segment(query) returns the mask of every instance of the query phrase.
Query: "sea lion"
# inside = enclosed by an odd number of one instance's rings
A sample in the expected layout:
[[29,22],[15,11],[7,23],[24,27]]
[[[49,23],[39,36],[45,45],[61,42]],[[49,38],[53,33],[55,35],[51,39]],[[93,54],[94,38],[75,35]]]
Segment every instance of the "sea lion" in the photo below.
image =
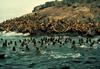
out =
[[4,53],[0,53],[0,59],[5,59],[5,54]]

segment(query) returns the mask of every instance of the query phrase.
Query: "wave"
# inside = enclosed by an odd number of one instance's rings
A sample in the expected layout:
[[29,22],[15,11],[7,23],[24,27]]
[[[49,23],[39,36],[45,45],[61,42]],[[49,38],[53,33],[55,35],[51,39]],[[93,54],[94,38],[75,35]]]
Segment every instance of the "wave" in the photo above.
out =
[[3,31],[4,32],[0,32],[0,35],[3,36],[29,36],[31,34],[29,33],[24,33],[26,34],[14,32],[10,31],[9,32]]
[[80,53],[68,53],[66,54],[58,52],[52,52],[50,55],[51,57],[56,58],[71,58],[69,57],[73,58],[77,58],[81,56]]
[[71,58],[69,57],[73,58],[77,58],[81,56],[81,54],[79,53],[64,53],[51,51],[52,52],[46,52],[46,51],[41,54],[47,54],[51,56],[52,57],[57,59],[58,58]]
[[[91,48],[90,46],[82,45],[81,44],[80,48]],[[94,49],[97,49],[98,48],[98,44],[94,44],[92,48]]]
[[81,45],[80,48],[87,48],[89,47],[85,45]]

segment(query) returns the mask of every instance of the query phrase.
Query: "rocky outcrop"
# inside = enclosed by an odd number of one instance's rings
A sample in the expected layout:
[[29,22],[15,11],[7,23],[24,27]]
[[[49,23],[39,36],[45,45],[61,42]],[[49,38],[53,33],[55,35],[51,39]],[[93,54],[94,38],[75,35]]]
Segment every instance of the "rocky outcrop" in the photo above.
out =
[[60,0],[56,0],[54,1],[44,2],[46,3],[35,7],[33,10],[33,12],[36,11],[40,11],[38,10],[44,9],[50,7],[55,7],[53,6],[57,7],[61,7],[65,5],[66,6],[73,6],[74,4],[74,7],[79,5],[80,4],[89,4],[87,5],[93,4],[97,7],[100,7],[100,0],[62,0],[58,1]]
[[[41,9],[33,11],[33,13],[30,13],[26,15],[16,18],[9,20],[7,20],[1,23],[0,26],[0,30],[3,31],[3,30],[10,31],[15,31],[25,33],[31,33],[32,35],[37,34],[39,34],[44,33],[42,34],[51,33],[60,33],[64,32],[62,33],[73,32],[78,32],[80,34],[90,34],[94,33],[96,34],[100,34],[100,7],[99,7],[94,3],[96,2],[94,2],[89,4],[83,3],[84,4],[75,3],[70,6],[63,5],[61,6],[50,6],[49,4],[49,6],[45,8],[45,7],[43,8],[39,6],[37,6],[41,8]],[[50,3],[51,5],[51,2],[47,2]]]

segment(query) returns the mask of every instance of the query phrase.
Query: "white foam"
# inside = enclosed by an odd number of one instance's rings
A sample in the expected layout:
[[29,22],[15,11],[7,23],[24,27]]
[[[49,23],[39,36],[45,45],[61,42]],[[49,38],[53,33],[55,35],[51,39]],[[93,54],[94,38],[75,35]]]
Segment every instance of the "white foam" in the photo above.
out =
[[81,45],[80,48],[87,48],[87,46],[85,45]]
[[26,33],[22,35],[27,36],[31,34],[29,33]]
[[7,32],[5,31],[1,32],[1,33],[5,34]]
[[94,44],[93,47],[95,49],[97,49],[98,48],[98,44]]
[[46,53],[50,55],[52,57],[57,59],[58,58],[70,58],[68,57],[77,58],[81,56],[81,54],[79,53],[68,53],[56,52],[52,51],[51,52],[47,52],[43,53],[46,54]]
[[14,32],[10,31],[9,32],[3,31],[2,33],[1,31],[1,36],[27,36],[31,34],[29,33],[24,33],[26,34]]

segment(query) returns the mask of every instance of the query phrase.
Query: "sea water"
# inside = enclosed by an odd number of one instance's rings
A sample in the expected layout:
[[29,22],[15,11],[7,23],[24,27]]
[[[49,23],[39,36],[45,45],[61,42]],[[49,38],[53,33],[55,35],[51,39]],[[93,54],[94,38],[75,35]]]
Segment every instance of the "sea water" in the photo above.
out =
[[[71,43],[63,44],[60,48],[60,45],[58,44],[52,45],[52,42],[51,45],[48,45],[47,43],[47,47],[46,49],[44,48],[41,49],[41,54],[35,54],[37,53],[35,48],[34,48],[30,42],[29,46],[30,50],[29,51],[21,49],[20,50],[20,45],[19,40],[30,39],[36,39],[37,41],[41,39],[42,38],[46,37],[48,38],[53,37],[51,36],[33,36],[33,37],[21,35],[23,34],[21,32],[20,35],[13,32],[13,33],[8,32],[11,34],[9,36],[5,34],[9,34],[4,32],[0,34],[0,39],[6,40],[9,42],[10,41],[14,41],[12,42],[16,41],[17,43],[16,47],[16,51],[12,51],[12,47],[15,45],[13,43],[11,46],[5,47],[7,48],[2,47],[2,42],[3,44],[2,40],[0,40],[0,53],[5,53],[5,59],[0,59],[0,69],[64,69],[64,67],[71,69],[100,69],[100,44],[95,44],[93,48],[89,48],[89,45],[80,45],[76,44],[77,46],[77,50],[75,50],[71,49],[70,44]],[[85,40],[86,38],[85,37],[77,36],[75,37],[71,37],[71,39],[75,40],[77,43],[78,39],[79,38],[83,38]],[[96,36],[96,37],[90,39],[95,40],[96,40],[100,38],[100,36]],[[65,37],[66,38],[70,36],[64,36],[63,40],[62,38],[62,43]],[[58,37],[59,36],[52,36],[54,37],[57,39]],[[37,46],[40,47],[39,43]],[[46,46],[45,44],[44,46]]]

